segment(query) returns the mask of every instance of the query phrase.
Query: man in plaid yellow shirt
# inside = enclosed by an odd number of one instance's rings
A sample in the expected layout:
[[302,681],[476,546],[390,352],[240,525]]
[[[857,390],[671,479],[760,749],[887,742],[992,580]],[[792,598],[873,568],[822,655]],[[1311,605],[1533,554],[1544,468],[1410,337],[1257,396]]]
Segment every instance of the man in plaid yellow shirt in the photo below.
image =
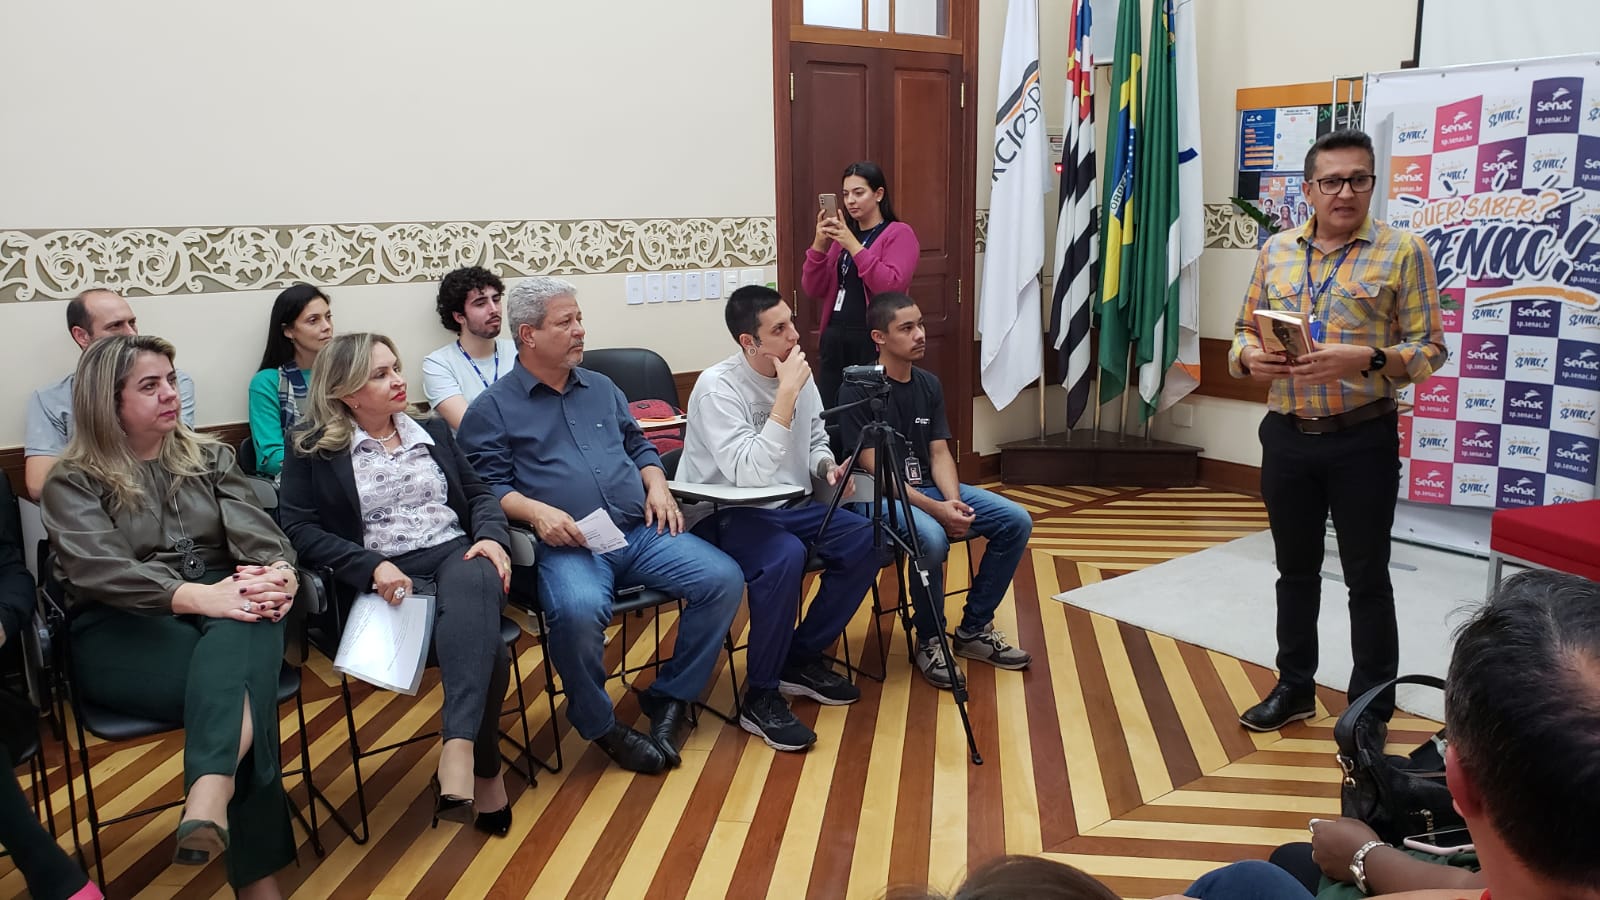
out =
[[[1446,355],[1434,265],[1422,238],[1370,218],[1369,211],[1376,181],[1373,142],[1361,131],[1339,130],[1320,137],[1306,155],[1304,193],[1315,213],[1303,227],[1273,235],[1261,250],[1236,326],[1229,362],[1231,375],[1269,382],[1268,413],[1258,429],[1262,447],[1262,494],[1269,516],[1279,574],[1276,587],[1279,681],[1265,699],[1240,715],[1244,727],[1267,732],[1315,714],[1314,679],[1318,661],[1317,629],[1326,519],[1332,514],[1349,599],[1354,664],[1348,694],[1351,700],[1396,676],[1398,639],[1392,583],[1389,575],[1390,535],[1400,483],[1396,390],[1408,383],[1422,383],[1444,363]],[[1257,310],[1299,311],[1309,319],[1313,350],[1293,360],[1265,349],[1254,317]],[[1378,722],[1386,723],[1393,711],[1392,690],[1369,707]]]

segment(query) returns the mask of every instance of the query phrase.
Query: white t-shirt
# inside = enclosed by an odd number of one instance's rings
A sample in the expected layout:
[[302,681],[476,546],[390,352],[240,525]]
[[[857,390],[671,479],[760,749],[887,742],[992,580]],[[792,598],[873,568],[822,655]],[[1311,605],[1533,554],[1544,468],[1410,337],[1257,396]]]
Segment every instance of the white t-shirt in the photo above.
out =
[[511,371],[516,364],[517,354],[514,339],[503,338],[496,341],[495,354],[481,359],[469,359],[455,340],[424,357],[422,368],[424,395],[431,406],[436,407],[442,402],[456,396],[462,396],[469,404],[490,384]]
[[[813,476],[824,477],[835,463],[821,416],[822,402],[814,381],[809,379],[797,398],[791,429],[769,419],[780,380],[759,375],[740,352],[701,372],[689,401],[685,442],[676,477],[686,482],[747,487],[777,485],[797,485],[810,495]],[[710,504],[696,504],[704,509],[685,508],[686,518],[696,522],[710,511]],[[775,507],[784,505],[790,501],[779,500],[760,505]]]

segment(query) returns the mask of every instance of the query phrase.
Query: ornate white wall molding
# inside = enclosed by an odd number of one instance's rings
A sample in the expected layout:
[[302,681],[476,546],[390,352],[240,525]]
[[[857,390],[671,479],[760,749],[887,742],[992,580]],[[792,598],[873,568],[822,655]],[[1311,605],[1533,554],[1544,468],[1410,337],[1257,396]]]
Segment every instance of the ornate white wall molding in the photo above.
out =
[[975,253],[984,253],[986,249],[987,232],[990,214],[990,209],[977,209],[975,219]]
[[748,218],[526,221],[42,230],[0,230],[0,302],[71,297],[87,286],[107,286],[136,296],[279,288],[299,280],[328,287],[435,280],[458,266],[481,265],[505,275],[572,275],[740,265],[762,267],[776,262],[775,218]]
[[1205,247],[1210,248],[1255,250],[1257,246],[1258,224],[1229,203],[1204,203],[1205,227]]

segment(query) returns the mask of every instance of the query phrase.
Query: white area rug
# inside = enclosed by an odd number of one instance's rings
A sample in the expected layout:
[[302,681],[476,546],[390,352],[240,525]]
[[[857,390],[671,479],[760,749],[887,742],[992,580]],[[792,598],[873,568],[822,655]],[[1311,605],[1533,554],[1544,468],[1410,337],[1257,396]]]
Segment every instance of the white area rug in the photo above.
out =
[[[1276,656],[1274,587],[1276,573],[1271,535],[1264,531],[1138,571],[1057,595],[1055,599],[1144,628],[1271,668]],[[1445,675],[1454,631],[1483,600],[1488,561],[1397,542],[1392,549],[1391,573],[1395,591],[1400,640],[1399,673]],[[1331,536],[1327,540],[1319,631],[1320,661],[1317,682],[1343,691],[1347,688],[1352,666],[1348,615],[1336,544]],[[1443,693],[1426,687],[1400,687],[1397,702],[1402,709],[1437,720],[1443,720]]]

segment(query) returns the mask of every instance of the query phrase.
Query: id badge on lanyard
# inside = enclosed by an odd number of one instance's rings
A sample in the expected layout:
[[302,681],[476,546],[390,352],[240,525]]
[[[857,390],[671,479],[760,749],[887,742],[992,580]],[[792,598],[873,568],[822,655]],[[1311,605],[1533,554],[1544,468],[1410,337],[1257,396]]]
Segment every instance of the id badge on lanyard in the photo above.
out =
[[907,483],[914,486],[922,484],[922,471],[920,462],[916,456],[913,454],[907,456],[905,460],[905,475]]
[[1307,243],[1305,258],[1304,291],[1308,295],[1304,301],[1311,341],[1319,345],[1326,339],[1326,323],[1316,316],[1316,305],[1329,291],[1336,276],[1351,251],[1353,244],[1346,244],[1320,286],[1313,286],[1311,273],[1312,259],[1312,246]]
[[837,290],[836,299],[833,309],[836,313],[841,311],[846,299],[846,289],[842,286]]

